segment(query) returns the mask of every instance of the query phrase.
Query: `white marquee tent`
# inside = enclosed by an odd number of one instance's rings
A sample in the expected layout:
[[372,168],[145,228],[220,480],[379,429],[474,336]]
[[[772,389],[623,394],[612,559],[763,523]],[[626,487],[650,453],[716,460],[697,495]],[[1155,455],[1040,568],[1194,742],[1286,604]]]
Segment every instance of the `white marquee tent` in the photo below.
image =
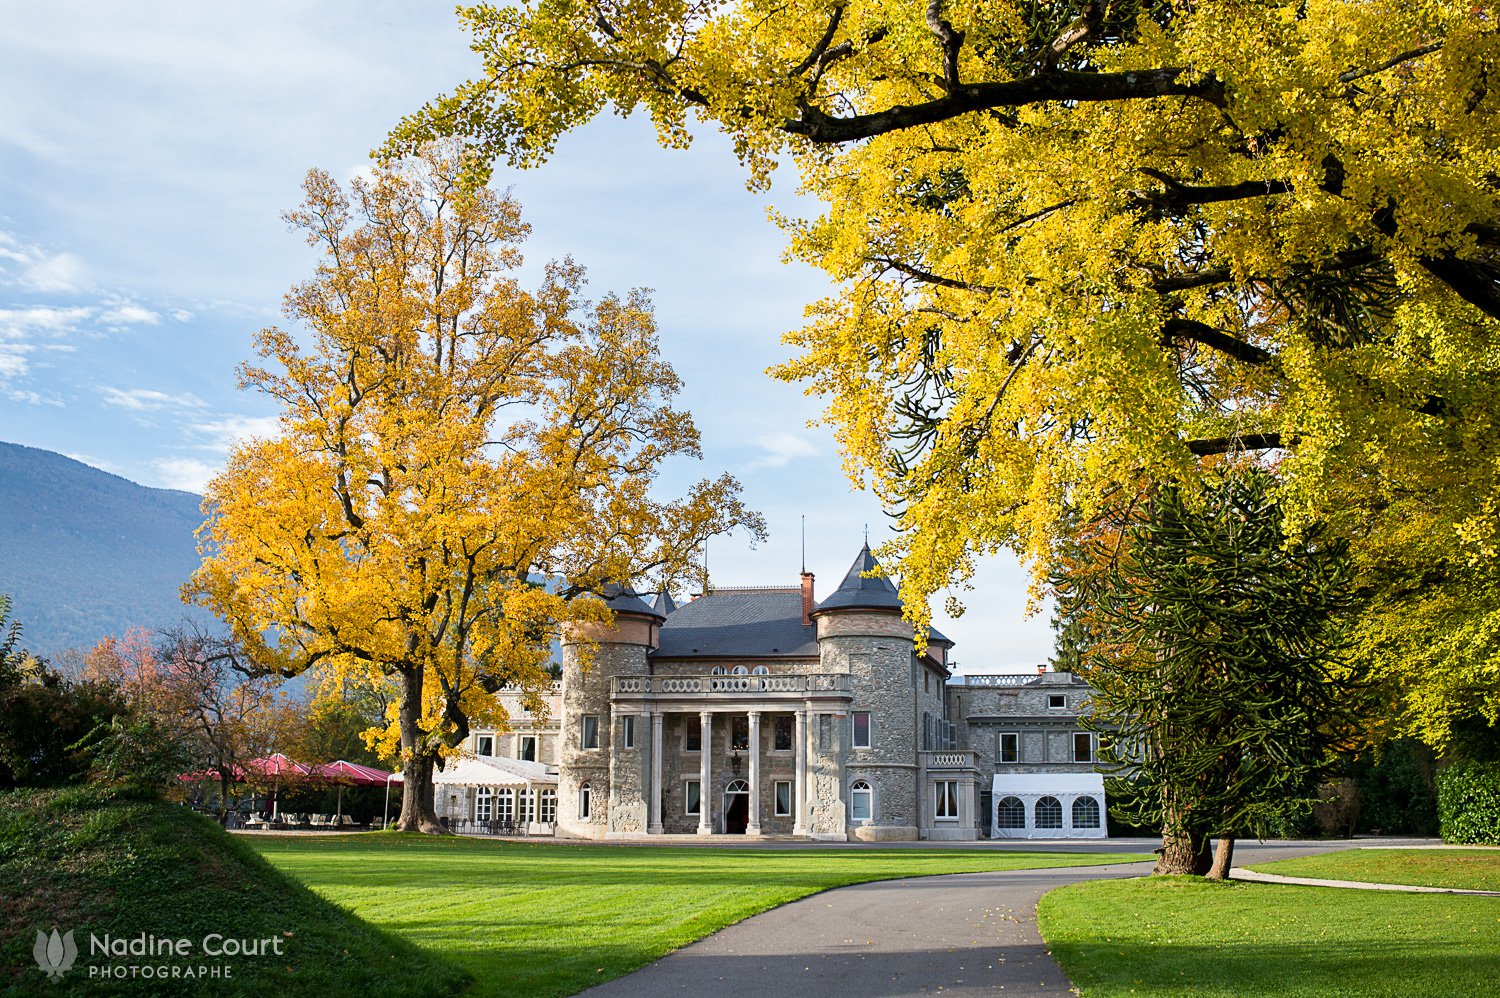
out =
[[993,837],[998,838],[1044,839],[1049,838],[1106,838],[1105,797],[1102,775],[1097,773],[999,773],[993,779]]

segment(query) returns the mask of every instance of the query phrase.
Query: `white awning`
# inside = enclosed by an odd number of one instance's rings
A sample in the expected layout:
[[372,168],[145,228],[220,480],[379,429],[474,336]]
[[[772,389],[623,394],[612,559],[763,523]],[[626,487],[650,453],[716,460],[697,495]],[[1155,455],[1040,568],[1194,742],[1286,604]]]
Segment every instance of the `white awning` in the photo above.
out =
[[1103,775],[1098,773],[1075,773],[997,773],[993,779],[993,794],[997,800],[1003,796],[1015,796],[1019,797],[1053,795],[1097,795],[1102,799],[1104,792]]
[[433,772],[435,784],[466,786],[496,786],[557,785],[558,775],[555,770],[545,764],[492,756],[479,756],[448,760],[443,770]]

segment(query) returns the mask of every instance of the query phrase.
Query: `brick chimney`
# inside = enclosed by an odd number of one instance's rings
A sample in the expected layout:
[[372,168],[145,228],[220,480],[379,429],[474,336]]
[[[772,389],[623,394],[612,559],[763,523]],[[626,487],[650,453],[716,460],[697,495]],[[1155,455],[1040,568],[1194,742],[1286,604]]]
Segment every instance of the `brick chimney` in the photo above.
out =
[[803,626],[811,625],[811,613],[815,607],[814,592],[814,573],[803,571],[801,575],[802,619]]

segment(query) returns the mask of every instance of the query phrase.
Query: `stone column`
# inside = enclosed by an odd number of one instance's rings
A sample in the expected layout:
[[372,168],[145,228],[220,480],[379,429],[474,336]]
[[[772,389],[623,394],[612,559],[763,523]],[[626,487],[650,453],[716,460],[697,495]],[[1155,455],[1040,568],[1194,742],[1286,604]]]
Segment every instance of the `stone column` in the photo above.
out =
[[712,712],[702,711],[700,715],[701,732],[700,737],[700,814],[697,834],[702,835],[712,834],[713,830],[711,819],[711,797]]
[[651,734],[649,794],[648,807],[648,834],[663,834],[661,809],[663,760],[663,712],[658,708],[650,713]]
[[807,799],[807,710],[800,709],[796,712],[795,723],[795,783],[794,824],[793,835],[808,835],[807,818],[808,814]]
[[748,823],[746,830],[747,835],[761,835],[761,826],[760,795],[761,789],[760,766],[760,711],[749,711],[748,716],[750,764],[749,769],[749,779],[750,785]]

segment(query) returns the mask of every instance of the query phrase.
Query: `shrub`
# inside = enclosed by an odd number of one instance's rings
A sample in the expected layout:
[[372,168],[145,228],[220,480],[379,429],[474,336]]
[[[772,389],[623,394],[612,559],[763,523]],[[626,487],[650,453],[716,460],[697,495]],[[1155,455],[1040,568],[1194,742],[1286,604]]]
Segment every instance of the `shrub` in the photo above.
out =
[[1500,844],[1500,764],[1490,763],[1466,762],[1453,765],[1437,776],[1438,808],[1441,834],[1445,841],[1462,844]]
[[1375,834],[1432,836],[1438,833],[1436,796],[1433,781],[1434,760],[1430,748],[1415,739],[1402,738],[1388,742],[1376,751],[1368,752],[1352,763],[1349,772],[1358,787],[1360,807],[1357,830]]

